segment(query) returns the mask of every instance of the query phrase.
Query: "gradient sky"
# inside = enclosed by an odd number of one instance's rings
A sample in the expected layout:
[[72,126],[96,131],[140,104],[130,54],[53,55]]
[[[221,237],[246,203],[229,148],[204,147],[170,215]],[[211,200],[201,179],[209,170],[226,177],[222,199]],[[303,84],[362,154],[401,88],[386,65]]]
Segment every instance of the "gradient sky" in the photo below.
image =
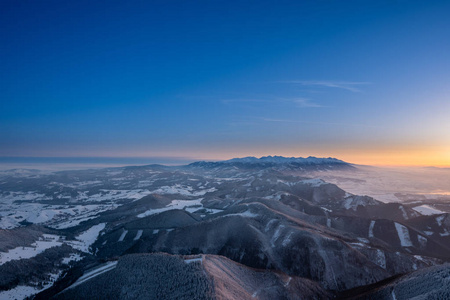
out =
[[2,0],[0,6],[0,156],[124,156],[147,157],[168,156],[204,159],[224,159],[233,157],[271,155],[300,156],[333,156],[353,163],[370,164],[423,165],[450,166],[450,1],[150,1],[18,1]]

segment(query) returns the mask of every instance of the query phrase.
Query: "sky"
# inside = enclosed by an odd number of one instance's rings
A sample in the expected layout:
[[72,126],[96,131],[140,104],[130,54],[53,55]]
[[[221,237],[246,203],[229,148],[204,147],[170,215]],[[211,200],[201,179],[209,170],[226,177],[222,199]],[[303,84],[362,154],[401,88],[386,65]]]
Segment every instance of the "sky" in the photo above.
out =
[[236,157],[269,155],[334,157],[357,164],[450,166],[450,1],[218,1],[25,1],[1,0],[0,8],[0,157],[166,157],[215,160]]

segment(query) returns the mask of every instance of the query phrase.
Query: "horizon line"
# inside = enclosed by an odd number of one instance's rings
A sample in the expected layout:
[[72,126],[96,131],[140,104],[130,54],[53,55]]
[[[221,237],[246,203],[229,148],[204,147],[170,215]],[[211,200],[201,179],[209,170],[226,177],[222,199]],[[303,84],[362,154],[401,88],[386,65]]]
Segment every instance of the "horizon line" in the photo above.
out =
[[[217,161],[223,161],[235,158],[255,157],[258,158],[270,156],[278,156],[288,158],[305,158],[309,157],[324,158],[333,158],[338,159],[350,164],[357,166],[392,167],[419,167],[450,168],[450,165],[439,165],[421,164],[389,163],[355,163],[332,156],[317,156],[313,155],[303,156],[264,155],[262,156],[247,155],[245,156],[237,156],[229,158],[211,158],[209,159],[196,157],[178,156],[0,156],[0,164],[15,163],[45,163],[43,162],[30,162],[6,161],[4,160],[29,159],[75,159],[81,159],[93,160],[97,159],[126,160],[172,160],[172,162],[179,161],[181,165],[199,161],[206,161],[210,162]],[[155,164],[166,165],[164,164],[174,165],[173,163],[165,162],[135,162],[139,165]],[[114,163],[123,165],[127,165],[127,163],[132,166],[134,162],[112,162],[112,161],[108,163]],[[82,163],[88,164],[92,162],[47,162],[50,163],[75,163],[73,164]],[[96,163],[102,163],[101,161]]]

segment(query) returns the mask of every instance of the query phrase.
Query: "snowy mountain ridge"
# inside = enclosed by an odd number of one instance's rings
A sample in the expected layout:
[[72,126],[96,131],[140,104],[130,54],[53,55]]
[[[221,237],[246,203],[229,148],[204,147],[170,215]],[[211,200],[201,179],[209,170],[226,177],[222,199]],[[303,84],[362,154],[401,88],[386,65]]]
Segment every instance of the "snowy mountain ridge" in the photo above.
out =
[[245,168],[251,168],[253,169],[258,168],[262,169],[271,168],[276,168],[281,170],[286,169],[290,169],[294,170],[301,169],[305,169],[312,170],[310,169],[322,170],[340,168],[350,168],[354,167],[350,163],[334,158],[329,157],[327,158],[321,158],[310,156],[305,158],[301,157],[266,156],[260,157],[260,158],[249,156],[250,157],[234,158],[229,160],[210,162],[212,161],[200,161],[189,164],[187,167],[214,168],[226,168],[230,167]]
[[260,158],[249,156],[250,157],[238,158],[234,158],[229,160],[221,161],[223,163],[263,163],[286,164],[294,163],[301,164],[331,164],[329,163],[338,164],[348,164],[341,160],[334,158],[330,157],[326,158],[319,158],[312,156],[306,158],[300,157],[294,157],[272,156],[264,156]]

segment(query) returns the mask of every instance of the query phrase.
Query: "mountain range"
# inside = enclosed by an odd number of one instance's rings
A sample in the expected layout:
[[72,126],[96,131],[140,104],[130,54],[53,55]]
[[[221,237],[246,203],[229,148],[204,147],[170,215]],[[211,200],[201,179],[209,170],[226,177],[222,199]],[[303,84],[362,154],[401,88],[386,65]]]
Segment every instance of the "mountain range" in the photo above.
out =
[[406,203],[385,203],[368,196],[351,194],[317,176],[341,170],[358,172],[358,166],[333,158],[289,158],[270,156],[259,158],[250,157],[218,162],[198,162],[183,166],[172,167],[157,165],[43,173],[35,172],[4,172],[0,174],[1,219],[0,244],[0,299],[24,298],[35,294],[35,299],[175,299],[413,299],[438,299],[449,295],[450,219],[447,211],[419,209],[433,204],[423,199]]

